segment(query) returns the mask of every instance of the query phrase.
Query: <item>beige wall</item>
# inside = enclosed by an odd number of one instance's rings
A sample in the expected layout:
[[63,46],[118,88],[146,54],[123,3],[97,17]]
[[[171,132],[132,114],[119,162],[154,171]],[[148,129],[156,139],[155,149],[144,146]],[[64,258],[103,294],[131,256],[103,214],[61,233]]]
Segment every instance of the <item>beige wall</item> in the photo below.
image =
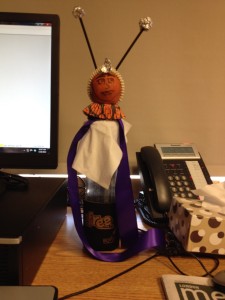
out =
[[138,23],[140,18],[150,16],[154,22],[152,30],[143,33],[140,39],[122,65],[120,71],[124,79],[126,87],[125,96],[121,106],[127,117],[127,121],[133,125],[128,137],[128,148],[131,170],[135,172],[136,162],[135,153],[144,145],[151,145],[157,142],[195,142],[209,169],[211,176],[225,175],[225,76],[225,0],[219,0],[81,0],[77,1],[65,0],[0,0],[0,11],[55,13],[59,15],[61,20],[60,91],[59,167],[55,172],[66,172],[66,159],[69,146],[74,135],[85,120],[82,110],[89,102],[86,92],[87,80],[94,69],[79,22],[74,19],[71,12],[74,6],[80,5],[86,10],[86,15],[83,19],[93,48],[98,66],[102,64],[105,57],[109,57],[115,66],[139,31]]

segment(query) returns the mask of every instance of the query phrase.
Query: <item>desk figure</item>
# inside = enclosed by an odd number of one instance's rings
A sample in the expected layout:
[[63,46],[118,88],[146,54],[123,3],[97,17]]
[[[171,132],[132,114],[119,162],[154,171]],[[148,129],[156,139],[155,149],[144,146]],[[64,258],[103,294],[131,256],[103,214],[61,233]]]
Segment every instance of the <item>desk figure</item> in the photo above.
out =
[[[118,70],[121,64],[143,31],[148,31],[152,25],[151,19],[149,17],[139,20],[140,31],[114,70],[108,57],[101,67],[97,67],[91,47],[82,19],[85,13],[81,7],[75,7],[73,11],[74,17],[79,18],[87,43],[95,69],[88,83],[88,92],[91,102],[83,111],[88,118],[88,120],[81,128],[76,135],[71,146],[68,157],[68,181],[69,191],[76,229],[86,249],[95,257],[102,260],[115,261],[122,260],[138,251],[137,247],[130,252],[129,249],[138,243],[139,236],[137,227],[133,196],[132,188],[131,184],[126,143],[126,134],[131,126],[124,120],[125,116],[118,104],[124,94],[124,82]],[[78,198],[76,172],[87,175],[87,193],[84,203],[84,222],[82,222]],[[98,251],[104,250],[112,250],[118,247],[119,241],[128,251],[121,254],[104,255]]]
[[[113,250],[118,247],[119,241],[119,235],[115,202],[115,190],[117,170],[122,156],[121,150],[118,145],[119,131],[117,120],[120,120],[125,117],[118,104],[124,93],[124,82],[119,72],[112,68],[110,60],[106,59],[104,65],[94,71],[88,83],[88,93],[92,103],[84,108],[83,112],[88,118],[94,122],[91,126],[91,128],[82,139],[78,146],[78,150],[73,165],[74,169],[86,175],[86,196],[83,204],[84,222],[84,228],[85,234],[94,250]],[[87,159],[88,161],[88,167],[84,166]]]

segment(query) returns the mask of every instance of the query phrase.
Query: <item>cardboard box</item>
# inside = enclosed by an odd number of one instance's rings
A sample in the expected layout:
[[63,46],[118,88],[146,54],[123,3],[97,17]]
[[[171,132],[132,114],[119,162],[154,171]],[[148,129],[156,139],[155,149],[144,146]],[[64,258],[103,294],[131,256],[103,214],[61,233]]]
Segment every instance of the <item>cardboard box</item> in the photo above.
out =
[[184,249],[190,252],[210,253],[222,255],[225,255],[225,213],[217,212],[207,208],[203,205],[203,201],[199,200],[189,200],[181,198],[174,197],[172,203],[168,216],[169,216],[169,226],[172,231],[176,237],[181,243],[183,245]]

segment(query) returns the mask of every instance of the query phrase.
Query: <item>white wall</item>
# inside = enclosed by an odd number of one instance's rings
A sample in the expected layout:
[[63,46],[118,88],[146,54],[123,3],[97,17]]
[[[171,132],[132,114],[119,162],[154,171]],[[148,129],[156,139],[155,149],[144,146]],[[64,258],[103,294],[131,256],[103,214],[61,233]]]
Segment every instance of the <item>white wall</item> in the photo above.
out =
[[224,118],[225,110],[225,0],[113,0],[82,0],[78,1],[64,0],[0,0],[0,11],[55,13],[59,15],[61,20],[60,85],[60,122],[59,145],[59,167],[55,172],[61,172],[66,173],[66,159],[71,140],[86,119],[81,110],[90,103],[86,91],[87,82],[94,68],[88,50],[79,22],[72,15],[72,9],[76,6],[81,6],[86,10],[86,15],[83,19],[95,54],[97,64],[101,65],[106,57],[109,57],[115,67],[139,31],[138,23],[140,18],[150,16],[153,21],[153,28],[148,32],[144,32],[119,70],[124,79],[126,87],[124,101],[120,104],[127,117],[127,121],[133,125],[128,137],[128,150],[131,169],[135,173],[136,163],[135,152],[139,150],[141,146],[151,145],[157,142],[194,142],[197,146],[213,176],[225,175],[225,122]]

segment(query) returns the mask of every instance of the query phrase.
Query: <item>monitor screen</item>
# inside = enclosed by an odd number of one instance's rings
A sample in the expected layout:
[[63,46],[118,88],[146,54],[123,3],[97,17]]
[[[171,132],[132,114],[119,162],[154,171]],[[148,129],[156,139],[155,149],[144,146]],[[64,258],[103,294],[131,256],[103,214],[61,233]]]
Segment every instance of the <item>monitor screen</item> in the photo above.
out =
[[58,118],[59,84],[59,16],[50,14],[10,13],[0,13],[0,168],[20,168],[24,169],[31,168],[49,169],[57,167],[58,159]]

